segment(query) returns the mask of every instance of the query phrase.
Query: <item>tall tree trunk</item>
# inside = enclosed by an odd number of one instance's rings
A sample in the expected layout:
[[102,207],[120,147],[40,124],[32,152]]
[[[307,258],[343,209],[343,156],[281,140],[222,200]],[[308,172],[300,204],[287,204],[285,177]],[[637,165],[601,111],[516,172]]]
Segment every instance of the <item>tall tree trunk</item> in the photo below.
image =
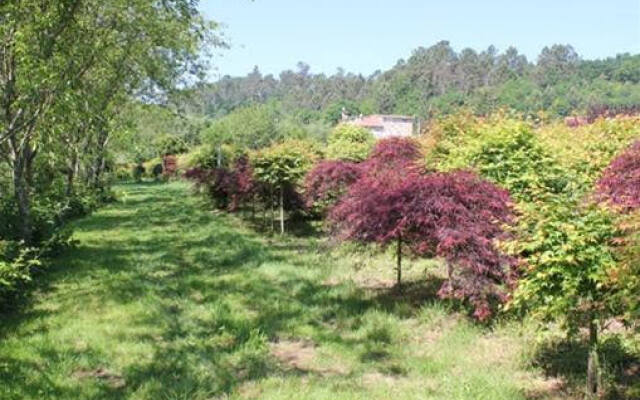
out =
[[67,177],[66,188],[65,193],[66,191],[66,196],[69,197],[73,195],[74,189],[75,170],[73,168],[69,168],[67,171]]
[[401,235],[398,236],[397,245],[397,263],[396,267],[397,277],[396,286],[399,290],[401,288],[402,268],[401,270],[402,254],[402,240]]
[[100,149],[93,166],[92,186],[96,189],[101,189],[101,179],[105,164],[104,159],[104,155]]
[[280,216],[280,231],[281,235],[284,235],[285,230],[284,221],[284,190],[283,186],[280,186],[279,200]]
[[36,155],[36,151],[32,150],[28,143],[24,150],[24,161],[25,179],[27,183],[27,190],[29,191],[33,186],[33,162]]
[[75,154],[71,156],[70,164],[69,162],[67,173],[66,192],[66,196],[72,196],[74,192],[74,185],[75,177],[78,171],[78,163],[77,158],[78,158]]
[[94,188],[98,189],[102,189],[101,178],[105,168],[106,161],[104,156],[105,154],[105,149],[109,138],[107,130],[103,128],[101,128],[98,134],[97,143],[97,153],[94,161],[92,183]]
[[593,399],[597,398],[599,390],[601,389],[599,357],[598,354],[598,323],[592,318],[589,325],[589,351],[587,373],[587,394],[589,399]]
[[26,159],[23,151],[19,151],[14,154],[12,169],[14,189],[14,193],[18,208],[20,237],[24,242],[28,244],[32,242],[33,237],[30,203],[30,190],[28,180],[26,174]]

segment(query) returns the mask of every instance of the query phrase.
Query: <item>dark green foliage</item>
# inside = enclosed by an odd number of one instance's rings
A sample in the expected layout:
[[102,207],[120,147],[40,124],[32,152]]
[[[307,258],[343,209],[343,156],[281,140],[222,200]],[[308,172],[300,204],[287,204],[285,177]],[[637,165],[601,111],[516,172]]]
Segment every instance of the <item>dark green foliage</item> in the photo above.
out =
[[137,164],[133,166],[131,173],[132,178],[137,182],[141,182],[142,178],[146,171],[145,167],[141,164]]
[[301,64],[297,71],[284,71],[278,80],[271,75],[263,76],[257,69],[245,77],[225,77],[219,81],[191,91],[192,100],[187,106],[196,114],[217,117],[254,103],[278,102],[288,114],[297,110],[320,111],[327,122],[334,124],[340,120],[343,107],[350,115],[377,113],[395,113],[419,116],[423,118],[455,112],[461,107],[470,107],[480,114],[487,114],[501,107],[509,107],[533,116],[543,110],[556,117],[585,112],[593,105],[627,106],[640,104],[640,55],[622,54],[602,60],[583,60],[570,45],[555,45],[544,48],[535,63],[528,60],[513,47],[500,51],[492,46],[480,52],[468,48],[456,53],[446,40],[429,47],[416,49],[407,60],[401,60],[390,70],[366,77],[341,71],[331,76],[310,73],[310,66]]
[[350,116],[356,116],[360,114],[366,114],[371,110],[365,110],[366,107],[364,107],[351,100],[342,100],[331,104],[326,107],[324,111],[324,117],[325,121],[333,125],[335,125],[340,122],[344,113]]
[[155,180],[159,179],[163,173],[163,168],[162,164],[156,164],[153,166],[152,173],[152,174]]

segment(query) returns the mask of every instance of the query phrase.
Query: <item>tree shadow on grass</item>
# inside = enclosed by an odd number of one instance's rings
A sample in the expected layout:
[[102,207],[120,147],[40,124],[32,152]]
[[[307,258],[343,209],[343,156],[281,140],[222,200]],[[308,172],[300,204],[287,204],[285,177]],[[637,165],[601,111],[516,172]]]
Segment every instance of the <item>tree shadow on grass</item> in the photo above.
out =
[[[110,307],[135,305],[144,298],[144,311],[127,317],[124,328],[134,334],[115,331],[109,339],[117,351],[124,351],[126,345],[146,345],[149,349],[148,357],[123,366],[111,366],[113,354],[75,354],[72,343],[64,340],[54,346],[46,341],[31,349],[36,359],[45,360],[50,368],[33,365],[32,358],[6,357],[1,360],[0,386],[10,388],[16,398],[27,396],[37,399],[40,388],[50,390],[51,397],[108,399],[137,397],[146,398],[207,398],[231,392],[244,382],[283,372],[269,353],[269,342],[297,335],[301,326],[310,328],[312,339],[364,348],[360,362],[387,364],[389,355],[378,337],[355,337],[343,334],[335,326],[357,327],[357,321],[369,310],[394,311],[401,303],[416,311],[422,304],[435,300],[442,281],[437,279],[408,283],[400,296],[393,288],[370,291],[344,284],[329,286],[298,272],[317,267],[318,258],[298,259],[296,255],[314,251],[311,243],[292,240],[269,244],[252,233],[240,231],[228,217],[215,215],[200,208],[194,199],[184,200],[185,188],[152,185],[130,186],[128,198],[76,224],[79,231],[106,233],[92,236],[57,260],[40,284],[40,293],[50,293],[57,310],[28,309],[3,322],[0,337],[32,321],[45,321],[32,325],[45,329],[53,329],[46,321],[54,313],[66,313],[74,319],[74,307],[91,296]],[[79,382],[59,375],[61,370],[72,375],[79,357],[88,357],[93,368],[117,368],[126,385],[119,388],[110,387],[91,377]],[[28,340],[33,331],[20,333]]]
[[[611,336],[604,339],[600,344],[600,355],[603,372],[603,380],[606,392],[605,399],[630,400],[635,399],[640,392],[640,354],[635,353],[623,343],[619,336]],[[534,355],[533,362],[534,366],[542,368],[547,376],[559,378],[566,382],[569,390],[576,393],[582,393],[586,380],[588,349],[588,344],[586,340],[570,339],[555,339],[542,344],[537,349]]]

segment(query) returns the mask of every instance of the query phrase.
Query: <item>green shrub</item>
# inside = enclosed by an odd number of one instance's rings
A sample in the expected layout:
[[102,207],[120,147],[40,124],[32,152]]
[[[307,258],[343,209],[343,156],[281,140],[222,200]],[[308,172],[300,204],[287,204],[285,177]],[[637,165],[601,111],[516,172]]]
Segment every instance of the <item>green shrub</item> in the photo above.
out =
[[[209,169],[217,168],[218,166],[223,167],[230,168],[238,157],[240,157],[244,152],[240,149],[231,145],[219,145],[205,144],[195,148],[187,155],[186,168],[190,169],[194,168]],[[217,164],[219,160],[220,165]]]
[[127,164],[120,164],[116,165],[112,173],[115,180],[120,182],[127,181],[132,178],[131,177],[131,173],[132,169],[131,165]]
[[173,155],[181,154],[187,152],[188,148],[185,142],[180,138],[176,136],[172,135],[165,134],[160,136],[156,139],[154,144],[157,150],[158,156]]
[[[304,206],[301,198],[296,191],[305,175],[311,168],[316,160],[322,155],[313,142],[293,140],[289,140],[254,153],[251,158],[255,179],[270,190],[271,195],[277,194],[279,200],[281,233],[284,233],[284,217],[285,203],[296,204],[295,198],[300,197],[300,207]],[[273,197],[267,201],[272,202]]]
[[331,159],[358,162],[365,160],[369,155],[375,143],[375,138],[371,132],[365,128],[360,127],[348,124],[340,124],[330,134],[328,139],[327,158]]
[[542,147],[529,124],[520,120],[498,117],[486,123],[479,124],[464,132],[452,131],[450,135],[444,138],[435,150],[441,152],[438,169],[448,170],[470,168],[475,170],[481,175],[507,189],[515,200],[522,202],[533,202],[546,199],[548,195],[555,195],[564,191],[569,184],[569,172],[562,169],[552,155]]
[[162,159],[158,157],[156,157],[141,163],[144,168],[145,172],[144,171],[144,176],[150,178],[156,178],[156,175],[154,173],[154,169],[159,163],[161,167],[162,165]]
[[34,276],[45,266],[45,259],[57,256],[63,251],[73,246],[75,242],[72,238],[72,229],[58,229],[46,239],[40,242],[37,247],[24,247],[21,242],[13,241],[0,241],[0,310],[10,308],[11,300],[19,297],[25,294],[26,290],[26,285],[33,280]]
[[299,184],[304,176],[321,156],[320,152],[315,144],[307,141],[289,140],[254,153],[251,160],[256,178],[261,182],[276,187]]
[[0,309],[7,307],[6,301],[9,296],[13,296],[21,289],[23,285],[31,280],[32,273],[32,269],[41,265],[38,249],[21,247],[15,242],[0,241]]

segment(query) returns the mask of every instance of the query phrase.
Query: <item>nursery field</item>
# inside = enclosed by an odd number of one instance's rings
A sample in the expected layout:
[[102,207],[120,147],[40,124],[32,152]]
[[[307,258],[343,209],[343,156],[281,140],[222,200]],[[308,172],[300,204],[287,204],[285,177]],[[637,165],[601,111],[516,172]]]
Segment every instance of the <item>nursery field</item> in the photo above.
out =
[[[56,260],[45,283],[37,289],[20,312],[4,318],[0,331],[0,399],[205,399],[555,399],[580,398],[587,358],[581,345],[568,343],[552,333],[540,336],[527,321],[500,318],[488,326],[476,323],[464,308],[435,296],[442,281],[439,263],[431,260],[407,261],[404,292],[401,297],[392,288],[394,273],[390,256],[360,249],[357,253],[344,247],[337,248],[315,235],[289,234],[283,238],[256,233],[247,221],[225,213],[217,213],[200,197],[192,196],[187,183],[120,185],[116,187],[119,201],[74,224],[77,248]],[[615,365],[607,379],[632,393],[638,353],[623,340],[604,340],[602,346],[605,365]]]

